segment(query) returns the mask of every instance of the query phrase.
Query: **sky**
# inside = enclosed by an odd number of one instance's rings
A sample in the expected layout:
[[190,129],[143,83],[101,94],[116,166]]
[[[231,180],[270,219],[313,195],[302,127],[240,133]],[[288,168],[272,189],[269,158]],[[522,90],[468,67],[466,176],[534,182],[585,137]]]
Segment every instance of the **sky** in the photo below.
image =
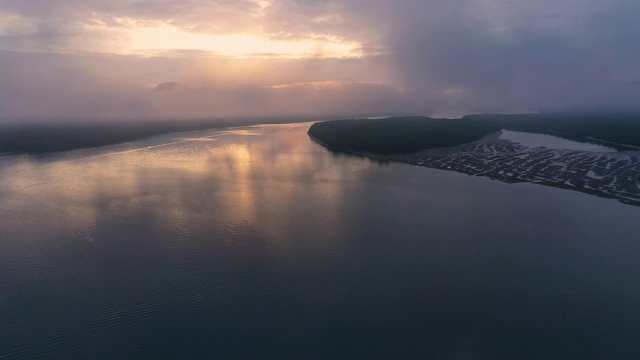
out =
[[0,122],[30,119],[101,119],[214,118],[255,116],[432,114],[492,112],[564,111],[590,109],[640,109],[640,1],[634,0],[340,0],[0,0]]

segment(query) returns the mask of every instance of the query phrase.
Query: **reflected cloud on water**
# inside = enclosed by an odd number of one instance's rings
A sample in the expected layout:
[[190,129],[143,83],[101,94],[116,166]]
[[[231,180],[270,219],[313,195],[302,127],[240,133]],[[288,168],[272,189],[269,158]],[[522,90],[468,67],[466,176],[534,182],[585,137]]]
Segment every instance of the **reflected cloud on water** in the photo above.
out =
[[[341,171],[333,165],[326,152],[311,143],[298,125],[256,126],[239,130],[216,130],[156,140],[170,144],[152,144],[141,150],[112,150],[108,148],[63,154],[45,160],[26,157],[0,165],[0,189],[3,232],[24,239],[62,239],[74,233],[97,242],[101,236],[133,222],[145,222],[144,228],[161,228],[166,238],[181,238],[178,224],[172,230],[170,225],[186,221],[197,224],[202,234],[218,231],[229,224],[249,227],[263,238],[273,242],[293,237],[284,235],[306,216],[329,217],[336,213],[346,188],[343,184],[356,179],[356,174]],[[308,186],[308,182],[324,184],[316,187]]]

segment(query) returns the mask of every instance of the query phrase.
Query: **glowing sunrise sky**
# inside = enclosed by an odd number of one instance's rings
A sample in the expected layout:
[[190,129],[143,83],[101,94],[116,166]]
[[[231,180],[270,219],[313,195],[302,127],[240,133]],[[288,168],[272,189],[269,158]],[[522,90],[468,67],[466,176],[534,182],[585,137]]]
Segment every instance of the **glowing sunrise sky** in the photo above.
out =
[[[640,93],[640,2],[627,0],[549,0],[527,1],[495,0],[385,0],[262,0],[179,1],[175,0],[0,0],[0,120],[66,118],[89,119],[120,118],[172,118],[240,116],[423,113],[455,111],[528,111],[555,109],[639,107]],[[154,91],[155,86],[168,82],[180,83],[166,91]]]

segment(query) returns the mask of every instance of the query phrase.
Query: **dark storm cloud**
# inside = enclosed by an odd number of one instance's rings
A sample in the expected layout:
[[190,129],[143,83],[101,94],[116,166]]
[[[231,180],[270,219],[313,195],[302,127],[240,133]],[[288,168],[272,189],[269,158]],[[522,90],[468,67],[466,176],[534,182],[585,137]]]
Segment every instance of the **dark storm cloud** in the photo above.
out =
[[388,17],[390,34],[386,42],[394,58],[394,66],[399,82],[422,94],[437,107],[463,108],[480,111],[558,109],[636,106],[640,98],[640,93],[627,86],[629,81],[636,81],[640,76],[640,65],[634,39],[640,38],[640,3],[628,1],[590,2],[583,1],[531,2],[529,6],[515,6],[506,1],[466,1],[440,6],[441,2],[406,2],[405,6],[387,10],[394,15]]

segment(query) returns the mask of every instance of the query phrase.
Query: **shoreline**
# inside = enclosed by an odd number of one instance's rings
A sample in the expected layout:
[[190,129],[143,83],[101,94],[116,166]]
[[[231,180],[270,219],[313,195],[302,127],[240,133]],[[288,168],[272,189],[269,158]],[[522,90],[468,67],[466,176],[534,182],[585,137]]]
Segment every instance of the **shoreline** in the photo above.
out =
[[244,126],[312,122],[309,118],[290,119],[279,119],[259,119],[240,121],[214,120],[184,120],[168,121],[164,120],[128,122],[122,121],[106,123],[55,123],[47,124],[43,123],[35,124],[5,124],[0,126],[0,156],[27,155],[45,155],[84,149],[90,149],[136,141],[156,136],[182,132],[221,129]]
[[500,131],[485,136],[476,141],[452,147],[429,149],[407,154],[385,155],[358,152],[329,145],[309,134],[310,139],[328,150],[363,157],[377,161],[403,163],[409,165],[456,172],[474,176],[480,176],[507,183],[529,183],[575,191],[604,198],[614,199],[624,204],[640,207],[640,151],[627,151],[612,153],[605,153],[539,148],[529,148],[511,141],[499,139]]

